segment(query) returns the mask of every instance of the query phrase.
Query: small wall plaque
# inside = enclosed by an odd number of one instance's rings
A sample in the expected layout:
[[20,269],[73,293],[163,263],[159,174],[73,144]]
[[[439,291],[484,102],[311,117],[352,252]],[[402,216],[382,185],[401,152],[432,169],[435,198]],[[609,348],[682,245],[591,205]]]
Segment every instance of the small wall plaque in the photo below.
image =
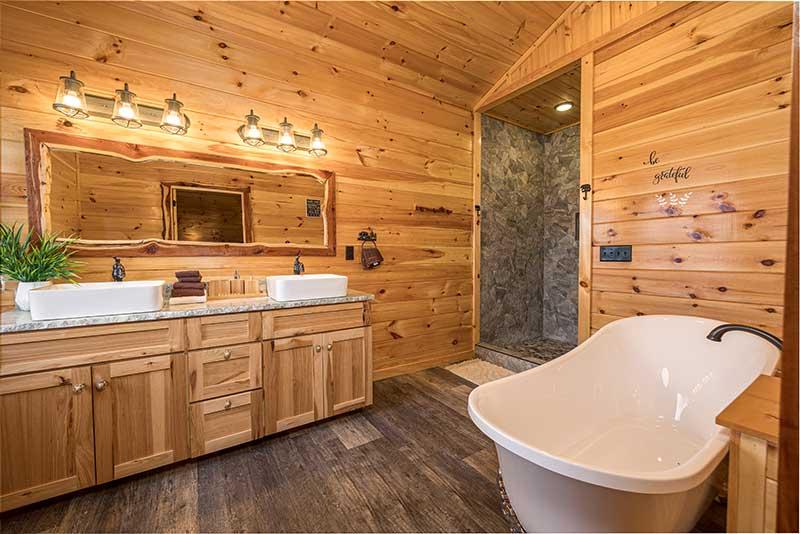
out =
[[321,217],[321,200],[317,199],[306,199],[306,209],[307,217]]

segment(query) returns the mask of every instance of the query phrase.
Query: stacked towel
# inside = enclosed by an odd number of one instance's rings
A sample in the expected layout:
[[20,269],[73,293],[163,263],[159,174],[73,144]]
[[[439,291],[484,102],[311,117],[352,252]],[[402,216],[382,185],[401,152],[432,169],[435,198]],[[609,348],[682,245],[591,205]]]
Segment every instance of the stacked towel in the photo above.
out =
[[174,274],[179,281],[172,285],[172,297],[186,297],[205,296],[205,285],[202,281],[202,277],[199,271],[179,271]]

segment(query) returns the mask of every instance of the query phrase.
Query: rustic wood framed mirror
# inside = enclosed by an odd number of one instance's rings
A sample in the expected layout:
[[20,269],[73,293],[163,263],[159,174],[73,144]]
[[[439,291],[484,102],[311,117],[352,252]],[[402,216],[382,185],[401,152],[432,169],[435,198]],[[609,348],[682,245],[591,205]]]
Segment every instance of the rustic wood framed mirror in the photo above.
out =
[[29,226],[39,232],[49,232],[76,239],[74,249],[77,256],[205,256],[335,255],[335,174],[331,171],[275,164],[230,156],[185,151],[77,136],[62,133],[25,129]]

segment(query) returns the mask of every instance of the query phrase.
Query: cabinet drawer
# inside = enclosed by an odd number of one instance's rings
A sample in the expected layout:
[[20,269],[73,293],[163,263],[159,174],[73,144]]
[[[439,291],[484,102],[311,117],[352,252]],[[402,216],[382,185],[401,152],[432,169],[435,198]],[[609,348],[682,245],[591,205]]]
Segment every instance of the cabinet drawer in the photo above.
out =
[[191,404],[191,456],[195,457],[230,447],[256,439],[264,435],[263,426],[263,407],[264,403],[263,390],[254,391]]
[[255,342],[247,344],[192,351],[189,354],[189,382],[190,400],[193,402],[250,390],[259,388],[262,382],[261,357],[261,343]]
[[261,324],[259,312],[249,313],[233,314],[191,318],[187,319],[187,333],[189,349],[207,348],[251,342],[257,340],[261,333]]
[[117,324],[16,333],[0,336],[0,375],[6,375],[99,363],[144,356],[155,356],[184,350],[184,319]]
[[263,339],[273,339],[320,333],[359,327],[367,324],[367,315],[363,303],[353,303],[278,310],[263,312]]

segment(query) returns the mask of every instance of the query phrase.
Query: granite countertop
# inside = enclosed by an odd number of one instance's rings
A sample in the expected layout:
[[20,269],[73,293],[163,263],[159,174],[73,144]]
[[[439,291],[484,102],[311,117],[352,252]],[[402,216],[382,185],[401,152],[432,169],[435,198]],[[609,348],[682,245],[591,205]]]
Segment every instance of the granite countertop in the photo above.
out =
[[4,311],[0,316],[0,335],[11,333],[96,325],[101,325],[204,316],[314,306],[370,301],[375,297],[371,294],[349,291],[347,296],[341,297],[279,302],[267,297],[238,298],[214,300],[201,304],[165,305],[160,311],[128,314],[83,317],[38,321],[32,319],[30,313],[18,310]]

